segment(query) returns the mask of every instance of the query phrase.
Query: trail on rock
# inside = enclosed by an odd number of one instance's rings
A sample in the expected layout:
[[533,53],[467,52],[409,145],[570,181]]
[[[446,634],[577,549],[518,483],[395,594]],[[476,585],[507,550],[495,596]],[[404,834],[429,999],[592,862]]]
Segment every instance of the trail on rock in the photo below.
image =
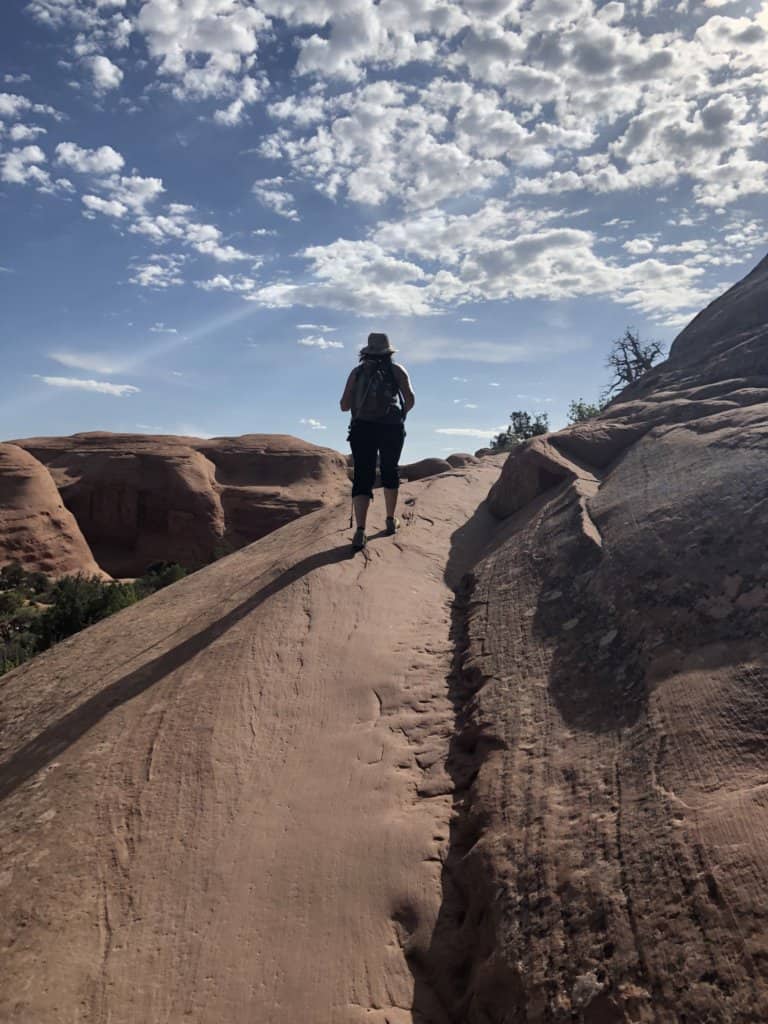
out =
[[[366,554],[351,558],[342,509],[318,511],[54,648],[3,680],[0,728],[0,947],[3,951],[0,1020],[39,1024],[79,1021],[311,1024],[403,1024],[415,1019],[450,1020],[424,969],[441,900],[441,874],[449,837],[453,783],[444,766],[455,722],[448,682],[453,665],[452,588],[485,538],[487,523],[472,515],[499,470],[485,464],[404,487],[403,530],[394,538],[373,534]],[[424,1017],[412,1016],[415,987]],[[450,541],[464,529],[462,551]]]

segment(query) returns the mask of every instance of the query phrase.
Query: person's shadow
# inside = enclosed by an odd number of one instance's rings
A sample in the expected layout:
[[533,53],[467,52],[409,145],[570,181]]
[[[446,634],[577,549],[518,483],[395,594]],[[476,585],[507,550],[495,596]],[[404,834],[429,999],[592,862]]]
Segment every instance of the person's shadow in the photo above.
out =
[[0,765],[0,801],[6,798],[102,719],[109,711],[139,695],[171,672],[183,666],[267,600],[304,576],[324,566],[349,559],[352,553],[349,545],[344,544],[309,556],[286,570],[268,584],[249,596],[223,616],[168,651],[113,682],[41,732]]

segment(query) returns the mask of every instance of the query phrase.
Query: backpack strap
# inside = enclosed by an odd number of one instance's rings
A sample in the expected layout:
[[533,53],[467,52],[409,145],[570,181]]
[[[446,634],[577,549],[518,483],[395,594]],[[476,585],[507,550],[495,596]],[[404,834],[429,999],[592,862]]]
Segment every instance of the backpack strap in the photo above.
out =
[[406,419],[405,405],[405,399],[401,388],[397,378],[394,367],[390,361],[389,366],[389,370],[394,388],[394,392],[397,398],[400,411],[403,421]]

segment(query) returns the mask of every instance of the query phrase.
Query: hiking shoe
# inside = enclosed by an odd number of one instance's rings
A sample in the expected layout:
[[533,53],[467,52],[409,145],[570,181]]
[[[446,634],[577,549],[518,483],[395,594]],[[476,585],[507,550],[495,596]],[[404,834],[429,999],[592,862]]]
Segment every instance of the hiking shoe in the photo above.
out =
[[386,533],[389,535],[394,535],[398,530],[400,526],[400,520],[396,517],[386,517]]
[[358,528],[353,536],[352,545],[354,551],[360,551],[367,545],[367,537],[363,528]]

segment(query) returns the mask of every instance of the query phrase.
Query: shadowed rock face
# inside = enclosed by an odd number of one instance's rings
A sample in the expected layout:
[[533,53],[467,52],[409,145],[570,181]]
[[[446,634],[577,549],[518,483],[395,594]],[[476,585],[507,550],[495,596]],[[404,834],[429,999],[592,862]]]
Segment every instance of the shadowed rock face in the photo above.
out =
[[51,477],[40,463],[20,447],[10,444],[0,444],[0,565],[16,561],[20,562],[30,571],[41,571],[53,576],[79,571],[101,574],[75,519],[65,507]]
[[677,338],[668,358],[594,421],[534,440],[510,456],[488,500],[502,522],[491,552],[476,566],[462,616],[463,655],[457,684],[460,728],[453,754],[459,812],[445,874],[445,900],[431,950],[443,994],[466,1024],[507,1021],[705,1021],[720,1024],[768,1019],[768,805],[765,800],[768,759],[768,560],[765,547],[768,479],[768,260],[702,313]]
[[82,434],[64,438],[38,438],[14,442],[47,467],[65,504],[76,519],[98,563],[113,576],[139,575],[154,561],[175,561],[192,568],[206,563],[222,553],[242,547],[303,514],[337,499],[347,484],[346,464],[341,454],[289,437],[277,435],[249,435],[239,438],[203,439],[138,435]]

